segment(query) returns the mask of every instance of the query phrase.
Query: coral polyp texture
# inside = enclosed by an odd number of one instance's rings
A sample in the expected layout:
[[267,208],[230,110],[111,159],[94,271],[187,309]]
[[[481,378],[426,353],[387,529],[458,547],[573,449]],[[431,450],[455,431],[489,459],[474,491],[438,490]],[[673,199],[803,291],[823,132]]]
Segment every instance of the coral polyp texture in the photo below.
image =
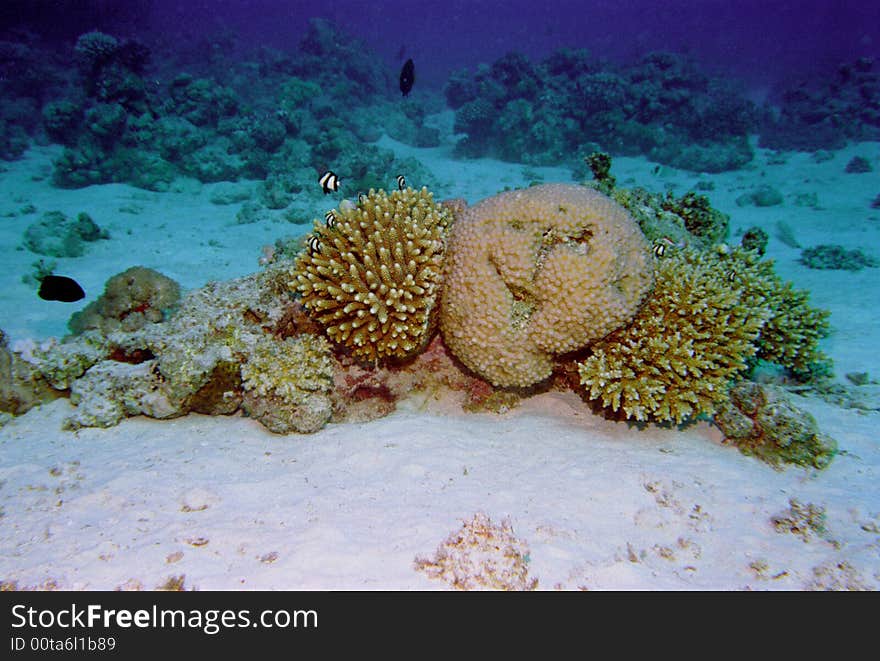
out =
[[316,221],[306,249],[301,253],[294,266],[292,286],[301,294],[302,304],[314,319],[321,324],[332,341],[349,349],[357,359],[374,362],[389,359],[407,359],[425,348],[436,326],[447,228],[452,218],[452,212],[434,201],[426,187],[419,190],[408,188],[391,192],[371,190],[357,205],[341,204],[329,223]]
[[746,367],[746,359],[756,354],[755,342],[769,315],[763,296],[743,287],[745,272],[735,273],[714,253],[680,250],[658,260],[654,291],[631,325],[613,333],[594,345],[590,356],[579,365],[580,380],[590,399],[600,400],[603,406],[637,420],[675,421],[680,423],[701,413],[710,414],[726,400],[729,383]]
[[440,327],[446,344],[466,366],[498,387],[528,387],[550,376],[557,355],[581,349],[631,321],[653,283],[653,268],[647,242],[630,213],[601,193],[588,187],[564,184],[550,184],[498,194],[466,209],[451,230],[448,244]]

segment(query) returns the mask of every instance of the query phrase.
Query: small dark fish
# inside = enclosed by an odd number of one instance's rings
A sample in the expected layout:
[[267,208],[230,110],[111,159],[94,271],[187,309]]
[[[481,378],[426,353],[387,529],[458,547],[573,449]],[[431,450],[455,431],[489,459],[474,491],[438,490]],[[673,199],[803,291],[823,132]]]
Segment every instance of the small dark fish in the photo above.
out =
[[406,188],[406,181],[404,175],[401,174],[396,177],[398,188],[400,190],[402,190]]
[[664,256],[666,248],[665,244],[659,241],[656,241],[653,246],[653,253],[656,257],[660,258]]
[[308,246],[310,255],[321,252],[321,244],[319,238],[316,236],[311,236],[308,240]]
[[661,170],[661,165],[657,164],[653,169],[652,167],[652,173],[656,176],[660,174]]
[[399,78],[399,86],[403,96],[407,96],[410,92],[415,81],[413,60],[411,58],[406,61],[401,70]]
[[735,270],[731,269],[726,272],[726,277],[728,281],[728,282],[733,283],[737,281],[737,273]]
[[85,294],[81,286],[73,279],[65,276],[47,275],[41,279],[38,294],[40,298],[50,301],[75,302],[84,298]]
[[332,171],[328,170],[321,175],[319,182],[325,195],[338,190],[339,184],[339,180],[336,174]]
[[337,218],[335,213],[332,209],[325,214],[325,219],[326,227],[331,229],[335,228],[337,222]]
[[366,203],[368,198],[367,195],[362,192],[358,192],[358,203],[362,205]]

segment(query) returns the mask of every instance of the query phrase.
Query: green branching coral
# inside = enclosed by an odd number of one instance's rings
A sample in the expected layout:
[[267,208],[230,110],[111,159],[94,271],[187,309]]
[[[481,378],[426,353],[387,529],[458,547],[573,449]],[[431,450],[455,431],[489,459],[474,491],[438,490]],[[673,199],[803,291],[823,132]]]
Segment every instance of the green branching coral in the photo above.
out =
[[436,326],[446,234],[452,215],[448,209],[434,202],[432,194],[425,187],[418,191],[408,188],[390,193],[372,189],[357,206],[341,204],[340,209],[331,211],[326,223],[316,221],[306,250],[301,253],[294,266],[292,286],[301,294],[303,305],[323,327],[331,340],[348,348],[356,357],[366,361],[409,358],[426,346]]
[[729,384],[746,366],[746,359],[756,353],[755,342],[769,314],[759,291],[745,288],[740,274],[733,277],[717,254],[680,249],[658,260],[654,291],[630,325],[612,333],[592,346],[592,354],[579,365],[580,380],[590,399],[600,400],[602,405],[636,420],[674,421],[678,423],[701,414],[711,414],[726,399]]
[[773,271],[773,260],[760,261],[756,253],[743,250],[733,250],[727,257],[730,271],[741,276],[748,273],[750,277],[740,278],[746,288],[753,293],[764,297],[769,316],[756,342],[757,351],[756,358],[777,364],[787,369],[798,379],[809,380],[813,375],[828,373],[831,369],[831,360],[818,349],[818,342],[830,333],[829,312],[808,305],[809,295],[807,291],[794,289],[792,283],[784,281]]
[[288,338],[281,342],[268,336],[257,341],[251,349],[248,359],[241,367],[242,386],[245,392],[242,406],[247,413],[276,433],[286,433],[293,430],[303,433],[318,431],[330,419],[332,412],[331,392],[334,372],[329,343],[323,337],[305,334],[300,336]]
[[579,365],[580,380],[591,399],[601,400],[602,405],[636,420],[674,421],[678,423],[701,414],[711,415],[728,399],[729,384],[740,379],[754,358],[775,362],[799,376],[808,376],[826,359],[817,347],[818,340],[827,334],[827,312],[807,306],[808,293],[795,290],[773,273],[773,261],[761,261],[755,252],[721,246],[709,251],[670,249],[658,260],[655,289],[631,325],[615,332],[593,346],[593,354]]

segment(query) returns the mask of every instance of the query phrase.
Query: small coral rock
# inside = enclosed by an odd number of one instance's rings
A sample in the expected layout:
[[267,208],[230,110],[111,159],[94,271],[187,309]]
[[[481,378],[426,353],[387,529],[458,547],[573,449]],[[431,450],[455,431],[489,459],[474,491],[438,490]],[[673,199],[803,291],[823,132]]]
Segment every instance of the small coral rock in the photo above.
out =
[[820,432],[813,416],[795,406],[781,388],[744,381],[731,388],[729,402],[722,406],[713,420],[724,433],[726,441],[735,445],[745,454],[753,455],[774,466],[786,463],[822,469],[829,465],[837,451],[837,444],[832,438]]
[[287,338],[281,342],[266,336],[257,340],[251,350],[249,359],[241,367],[242,384],[245,392],[242,404],[245,411],[275,433],[284,434],[292,432],[309,433],[320,430],[332,415],[332,403],[330,397],[334,373],[329,344],[323,337],[305,334],[295,338]]
[[133,331],[142,328],[145,324],[160,322],[164,320],[168,311],[178,303],[180,296],[180,288],[176,281],[152,269],[141,266],[135,266],[108,279],[103,294],[79,312],[73,314],[67,326],[74,332],[78,334],[90,329],[97,329],[105,333],[117,330]]
[[635,220],[620,206],[594,189],[575,185],[549,184],[499,194],[466,209],[450,233],[446,266],[446,282],[441,311],[441,328],[446,344],[465,365],[496,386],[528,387],[550,376],[555,356],[585,347],[632,319],[652,285],[652,266],[647,243]]
[[432,194],[425,188],[417,191],[410,188],[389,193],[371,190],[358,205],[340,205],[327,222],[316,221],[307,250],[302,252],[294,268],[292,285],[302,296],[302,304],[323,327],[331,340],[350,349],[357,358],[367,361],[409,358],[425,348],[435,330],[441,282],[446,230],[452,214],[448,209],[434,202]]

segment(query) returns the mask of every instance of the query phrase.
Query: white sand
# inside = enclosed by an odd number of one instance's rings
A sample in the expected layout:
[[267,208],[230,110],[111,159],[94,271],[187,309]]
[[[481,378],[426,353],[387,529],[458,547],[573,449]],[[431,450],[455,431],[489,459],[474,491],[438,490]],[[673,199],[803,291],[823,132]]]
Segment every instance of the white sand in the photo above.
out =
[[[184,575],[187,589],[442,589],[449,586],[414,569],[415,557],[431,557],[446,537],[477,512],[511,523],[516,535],[529,545],[528,570],[541,589],[779,589],[880,587],[880,446],[876,434],[880,413],[841,409],[817,399],[797,399],[843,450],[825,472],[789,468],[779,472],[722,444],[719,431],[704,422],[681,430],[649,426],[641,429],[593,416],[573,393],[537,396],[506,415],[461,413],[452,402],[412,399],[387,418],[367,424],[331,425],[315,435],[275,436],[248,418],[191,416],[166,422],[134,417],[111,429],[59,430],[70,405],[65,399],[34,409],[0,429],[0,581],[68,589],[155,588],[172,576]],[[34,203],[37,215],[0,218],[0,325],[14,340],[63,334],[68,316],[83,305],[42,302],[20,279],[37,256],[17,248],[25,227],[45,211],[86,212],[113,234],[80,259],[60,260],[57,272],[77,277],[93,300],[108,277],[137,263],[154,267],[192,287],[256,270],[260,246],[303,228],[280,223],[234,225],[238,205],[216,206],[207,201],[212,187],[183,181],[179,192],[156,194],[117,184],[72,191],[55,190],[46,181],[54,148],[35,148],[0,175],[0,215]],[[880,256],[880,211],[868,207],[880,190],[878,144],[865,143],[837,153],[832,161],[816,164],[809,155],[793,154],[784,165],[766,165],[766,152],[746,171],[699,177],[716,183],[711,202],[732,215],[732,235],[752,225],[763,226],[773,238],[779,219],[791,225],[803,246],[834,242]],[[836,362],[838,375],[861,370],[880,377],[879,270],[813,272],[797,262],[799,251],[771,238],[769,252],[782,276],[812,291],[812,304],[830,309],[835,334],[822,345]],[[504,187],[523,184],[523,167],[491,161],[452,162],[446,146],[431,151],[406,148],[385,138],[382,144],[419,157],[454,194],[473,202]],[[613,168],[620,184],[660,189],[669,182],[682,194],[697,177],[665,167],[658,177],[647,160],[619,158]],[[774,529],[772,517],[787,514],[790,499],[825,509],[826,533],[802,536]],[[782,207],[736,207],[735,197],[764,182],[776,186],[786,197]],[[842,168],[854,153],[870,157],[875,173],[846,175]],[[816,192],[821,210],[795,206],[796,193]],[[565,169],[533,168],[549,181],[570,181]],[[137,216],[119,212],[121,206],[140,206]]]

